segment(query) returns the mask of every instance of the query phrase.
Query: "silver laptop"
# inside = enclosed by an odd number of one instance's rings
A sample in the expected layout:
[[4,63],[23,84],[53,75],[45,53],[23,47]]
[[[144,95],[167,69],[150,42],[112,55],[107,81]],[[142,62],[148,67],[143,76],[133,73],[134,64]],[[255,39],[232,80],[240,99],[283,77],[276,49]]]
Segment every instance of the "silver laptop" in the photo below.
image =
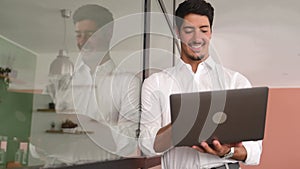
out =
[[268,95],[268,87],[257,87],[255,88],[251,88],[227,90],[211,91],[206,92],[188,93],[174,94],[170,96],[170,101],[172,128],[172,140],[174,146],[186,146],[199,145],[200,142],[207,141],[210,145],[215,138],[223,144],[230,143],[235,143],[243,141],[249,141],[262,140],[264,137],[265,124]]

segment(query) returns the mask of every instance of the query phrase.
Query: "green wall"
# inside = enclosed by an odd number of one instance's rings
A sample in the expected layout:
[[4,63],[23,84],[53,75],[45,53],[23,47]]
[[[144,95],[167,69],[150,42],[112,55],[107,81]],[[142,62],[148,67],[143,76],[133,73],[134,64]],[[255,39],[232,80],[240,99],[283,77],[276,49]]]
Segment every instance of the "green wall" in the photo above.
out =
[[[19,146],[19,141],[24,141],[28,142],[30,134],[32,113],[33,99],[33,94],[27,93],[21,93],[9,92],[3,88],[0,83],[0,136],[8,136],[8,140],[6,157],[6,161],[14,161],[15,153]],[[14,74],[10,76],[11,78],[11,82],[9,85],[9,89],[25,89],[30,90],[34,89],[36,65],[37,54],[17,43],[12,41],[9,39],[0,35],[0,66],[4,68],[9,67],[13,70]],[[15,136],[18,140],[12,140]]]
[[0,92],[1,96],[4,96],[0,104],[0,135],[4,136],[8,136],[8,145],[6,161],[14,161],[15,153],[19,145],[19,143],[13,140],[13,137],[17,137],[19,139],[18,141],[28,141],[30,134],[31,123],[32,113],[33,98],[33,94],[27,93],[22,93],[8,92],[3,95],[3,92]]

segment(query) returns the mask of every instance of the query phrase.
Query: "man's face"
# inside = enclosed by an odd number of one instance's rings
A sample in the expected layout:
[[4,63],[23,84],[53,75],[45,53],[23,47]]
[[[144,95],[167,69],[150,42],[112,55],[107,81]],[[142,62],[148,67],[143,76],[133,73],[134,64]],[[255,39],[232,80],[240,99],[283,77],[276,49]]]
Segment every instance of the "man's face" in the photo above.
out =
[[97,31],[97,27],[95,22],[91,20],[82,20],[75,23],[75,25],[76,39],[79,50],[81,50],[90,37],[94,34],[93,33]]
[[195,61],[197,62],[201,62],[207,58],[209,54],[208,49],[209,51],[209,44],[211,37],[211,29],[209,21],[207,16],[200,15],[196,14],[189,14],[184,17],[184,20],[179,32],[179,37],[181,41],[181,58],[187,63],[191,63]]

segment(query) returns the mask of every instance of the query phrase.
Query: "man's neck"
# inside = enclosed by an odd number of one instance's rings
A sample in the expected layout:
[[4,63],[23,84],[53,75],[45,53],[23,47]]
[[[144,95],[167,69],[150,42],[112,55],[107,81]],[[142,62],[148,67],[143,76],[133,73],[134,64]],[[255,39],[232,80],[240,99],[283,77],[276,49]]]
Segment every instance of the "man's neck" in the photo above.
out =
[[187,64],[191,65],[192,69],[193,72],[196,73],[198,68],[198,65],[206,60],[209,56],[208,54],[201,58],[203,59],[199,60],[194,60],[190,58],[183,53],[181,53],[181,60]]
[[204,61],[205,60],[201,61],[203,60],[196,61],[188,59],[183,59],[185,58],[181,57],[182,61],[187,64],[191,65],[192,69],[192,70],[195,74],[197,71],[198,65]]
[[90,64],[86,62],[85,63],[90,69],[90,73],[93,74],[96,70],[98,66],[102,65],[111,59],[110,55],[108,52],[99,63],[97,60],[98,63],[94,62],[94,63],[91,62]]

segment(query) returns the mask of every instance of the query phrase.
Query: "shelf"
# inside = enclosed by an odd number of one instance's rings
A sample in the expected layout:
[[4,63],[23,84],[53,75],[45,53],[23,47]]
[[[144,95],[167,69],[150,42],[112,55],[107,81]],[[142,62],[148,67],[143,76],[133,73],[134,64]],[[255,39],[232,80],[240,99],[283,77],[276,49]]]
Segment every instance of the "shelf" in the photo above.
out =
[[44,109],[37,109],[37,112],[52,112],[56,113],[54,112],[65,113],[74,113],[75,115],[75,110],[73,109],[69,109],[61,111],[63,110],[48,109],[46,108]]
[[75,133],[67,132],[62,131],[64,130],[47,130],[44,132],[54,134],[73,134],[77,135],[84,134],[92,134],[95,132],[91,131],[75,131]]
[[43,92],[43,90],[41,89],[16,89],[8,88],[9,93],[10,92],[23,93],[39,94],[42,94]]
[[38,112],[56,112],[56,110],[54,109],[37,109]]

